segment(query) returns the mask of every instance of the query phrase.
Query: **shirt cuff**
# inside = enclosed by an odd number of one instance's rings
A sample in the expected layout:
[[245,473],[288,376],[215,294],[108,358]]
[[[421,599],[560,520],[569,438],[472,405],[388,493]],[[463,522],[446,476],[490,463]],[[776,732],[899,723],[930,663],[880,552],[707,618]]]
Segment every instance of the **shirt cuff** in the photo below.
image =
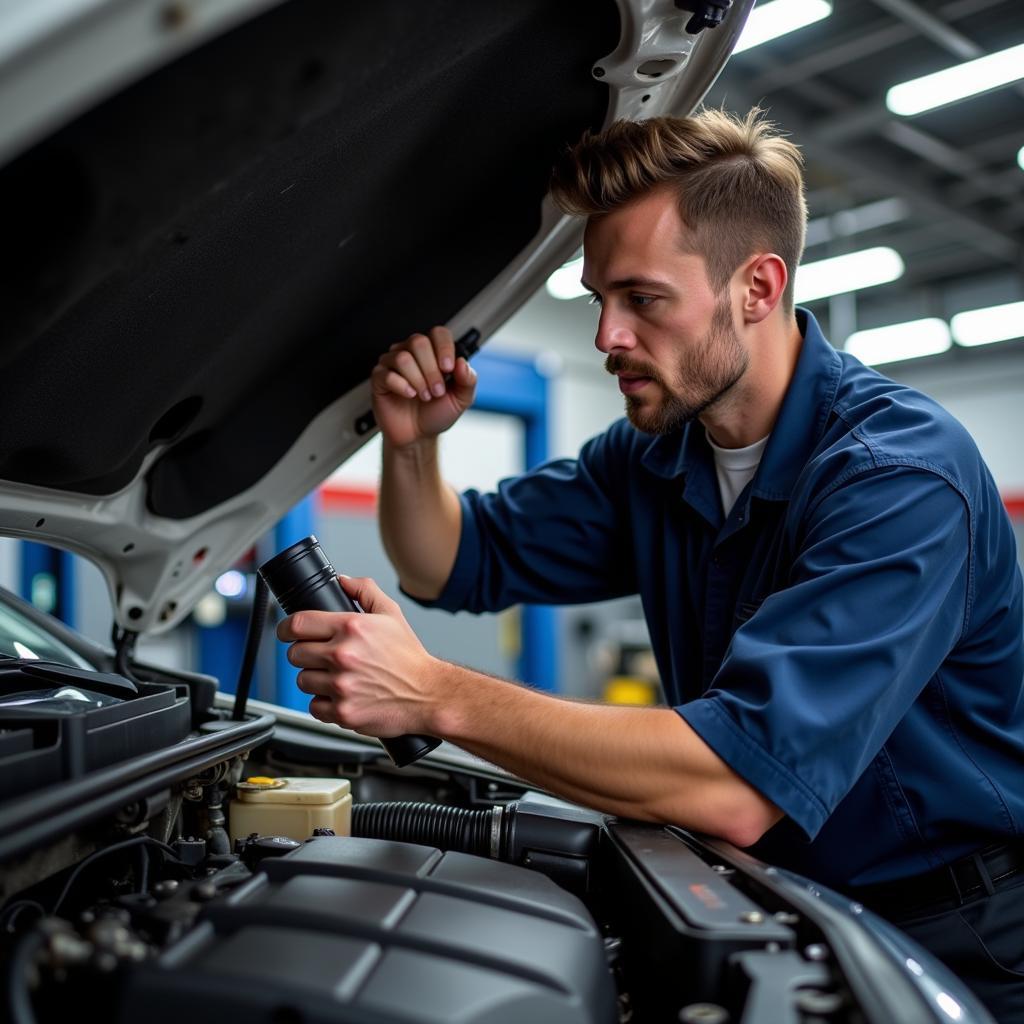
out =
[[426,608],[437,608],[453,612],[465,609],[471,591],[477,582],[480,562],[480,536],[474,513],[466,494],[459,494],[462,512],[460,538],[454,565],[441,593],[435,600],[425,599],[410,593],[399,585],[400,592],[411,600]]
[[673,708],[728,766],[790,818],[813,840],[829,815],[829,811],[819,798],[795,775],[759,745],[735,723],[719,698],[707,696]]

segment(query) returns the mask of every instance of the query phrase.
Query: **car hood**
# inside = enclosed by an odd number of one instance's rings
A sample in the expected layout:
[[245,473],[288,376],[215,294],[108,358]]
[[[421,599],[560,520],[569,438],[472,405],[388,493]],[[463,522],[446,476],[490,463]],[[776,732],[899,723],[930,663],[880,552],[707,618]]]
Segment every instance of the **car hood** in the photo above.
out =
[[580,224],[557,213],[546,197],[547,171],[562,146],[616,118],[691,112],[721,70],[754,0],[737,0],[720,27],[691,36],[673,0],[549,0],[334,3],[323,0],[160,0],[18,0],[0,12],[0,207],[6,235],[0,328],[0,532],[69,548],[94,560],[108,580],[119,625],[140,632],[168,629],[185,615],[219,573],[370,436],[368,373],[388,344],[438,322],[488,338],[579,245]]

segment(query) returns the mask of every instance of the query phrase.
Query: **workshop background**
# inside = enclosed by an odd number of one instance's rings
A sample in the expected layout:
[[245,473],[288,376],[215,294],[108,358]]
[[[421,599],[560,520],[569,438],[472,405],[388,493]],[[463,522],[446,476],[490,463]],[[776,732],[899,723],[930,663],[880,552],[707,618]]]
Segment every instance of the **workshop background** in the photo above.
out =
[[[933,396],[966,425],[982,451],[1024,540],[1024,305],[1024,7],[1019,0],[832,0],[772,0],[772,24],[802,26],[763,42],[749,32],[706,101],[739,111],[761,104],[805,152],[810,214],[804,263],[797,279],[797,301],[812,309],[832,343]],[[622,415],[622,400],[592,343],[598,312],[580,292],[578,263],[560,270],[475,358],[480,377],[479,405],[443,438],[445,475],[455,486],[491,489],[498,480],[547,458],[574,456],[582,443]],[[450,615],[420,608],[403,598],[401,604],[427,647],[435,654],[566,694],[640,702],[657,700],[657,682],[638,600],[630,599],[565,609],[516,609],[498,616]],[[382,551],[374,519],[380,442],[377,438],[335,473],[205,597],[189,620],[171,633],[142,642],[144,660],[218,674],[229,691],[238,665],[256,564],[307,532],[316,532],[341,572],[371,576],[397,597],[396,578]],[[109,595],[98,571],[79,558],[34,544],[0,539],[0,582],[99,641],[107,641],[111,622]],[[263,644],[254,695],[302,708],[281,644]],[[983,87],[981,93],[958,98],[940,79],[890,92],[892,87],[959,66],[962,92]],[[939,99],[940,106],[916,112],[919,105]]]

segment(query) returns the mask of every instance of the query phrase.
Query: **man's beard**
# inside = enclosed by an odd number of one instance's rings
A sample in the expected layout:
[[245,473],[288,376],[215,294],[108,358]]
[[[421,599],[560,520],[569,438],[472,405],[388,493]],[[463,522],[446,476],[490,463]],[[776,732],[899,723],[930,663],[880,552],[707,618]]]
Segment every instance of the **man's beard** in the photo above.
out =
[[681,353],[676,368],[676,380],[670,384],[651,364],[633,364],[625,356],[609,355],[604,368],[613,374],[623,372],[640,377],[648,377],[663,391],[664,399],[654,407],[639,396],[625,395],[626,416],[637,429],[650,434],[668,434],[678,429],[704,412],[729,392],[747,370],[749,359],[736,334],[728,301],[723,299],[716,304],[709,330],[692,351]]

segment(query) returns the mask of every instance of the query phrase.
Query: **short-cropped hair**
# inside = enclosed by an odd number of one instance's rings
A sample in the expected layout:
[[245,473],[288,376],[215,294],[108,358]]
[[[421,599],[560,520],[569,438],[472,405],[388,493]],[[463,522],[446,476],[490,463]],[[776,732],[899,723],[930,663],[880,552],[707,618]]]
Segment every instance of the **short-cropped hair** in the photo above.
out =
[[591,217],[608,213],[661,187],[675,191],[680,215],[689,235],[683,245],[704,257],[710,283],[717,293],[725,287],[738,266],[754,252],[774,252],[785,261],[789,277],[783,300],[784,310],[792,311],[795,274],[803,252],[807,217],[801,154],[796,145],[784,138],[758,107],[741,116],[718,109],[705,109],[687,118],[657,117],[638,122],[618,121],[601,133],[588,132],[559,158],[551,174],[552,199],[566,213]]

